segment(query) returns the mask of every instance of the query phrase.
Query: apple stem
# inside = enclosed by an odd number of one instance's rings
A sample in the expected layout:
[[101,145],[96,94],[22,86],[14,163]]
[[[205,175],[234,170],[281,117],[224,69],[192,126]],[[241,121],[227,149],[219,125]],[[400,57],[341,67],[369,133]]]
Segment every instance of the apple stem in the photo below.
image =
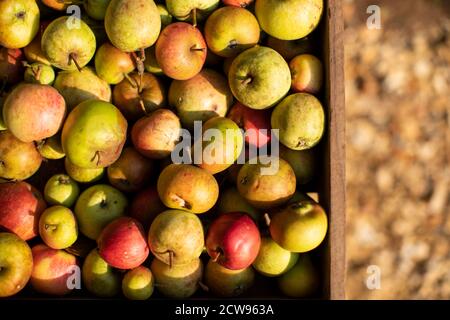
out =
[[193,26],[196,27],[197,27],[197,8],[195,8],[192,10]]
[[205,48],[197,48],[195,44],[194,46],[192,46],[190,50],[193,51],[204,51],[207,49]]
[[41,66],[37,66],[37,68],[33,68],[33,67],[31,68],[36,80],[39,81],[42,70]]
[[205,284],[203,282],[199,281],[198,284],[201,289],[206,292],[209,292],[209,287]]
[[90,161],[93,162],[97,157],[96,165],[98,166],[100,162],[100,152],[98,151],[96,151],[94,155]]
[[173,264],[174,255],[173,251],[170,250],[168,251],[169,255],[169,267],[172,268]]
[[53,231],[57,229],[57,225],[51,224],[45,224],[45,226],[44,224],[45,230],[49,230]]
[[79,72],[81,72],[81,68],[76,59],[76,54],[74,53],[70,53],[69,56],[69,63],[67,64],[71,65],[72,60],[73,61],[75,65]]
[[137,84],[135,82],[128,74],[125,73],[123,74],[125,78],[126,78],[133,88],[137,88]]
[[212,259],[213,262],[217,262],[221,254],[221,250],[217,250],[216,253],[217,251],[217,255],[214,257]]
[[144,60],[145,62],[145,52],[144,48],[140,48],[139,51],[139,56],[134,52],[132,52],[132,54],[136,62],[136,66],[138,71],[138,73],[140,76],[140,84],[138,84],[138,88],[139,93],[142,91],[141,86],[143,78],[143,75],[145,71]]
[[140,98],[139,103],[140,106],[142,111],[143,111],[144,114],[147,114],[148,113],[145,107],[144,100],[143,102],[142,98]]
[[42,140],[36,141],[35,144],[36,149],[40,150],[45,145],[46,139],[44,139]]
[[271,221],[270,217],[268,213],[265,213],[264,215],[264,219],[267,226],[270,226]]
[[252,77],[248,77],[242,81],[242,84],[245,85],[250,84],[253,80],[253,78]]

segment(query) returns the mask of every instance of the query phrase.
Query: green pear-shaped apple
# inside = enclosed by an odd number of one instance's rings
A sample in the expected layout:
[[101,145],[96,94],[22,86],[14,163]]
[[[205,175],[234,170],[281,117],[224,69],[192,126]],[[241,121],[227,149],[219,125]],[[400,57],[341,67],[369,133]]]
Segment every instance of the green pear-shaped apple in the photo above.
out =
[[290,270],[294,266],[298,259],[298,254],[286,250],[281,247],[274,241],[269,237],[265,237],[261,239],[261,244],[259,252],[257,257],[253,263],[253,267],[259,272],[264,275],[269,277],[273,277],[278,276]]

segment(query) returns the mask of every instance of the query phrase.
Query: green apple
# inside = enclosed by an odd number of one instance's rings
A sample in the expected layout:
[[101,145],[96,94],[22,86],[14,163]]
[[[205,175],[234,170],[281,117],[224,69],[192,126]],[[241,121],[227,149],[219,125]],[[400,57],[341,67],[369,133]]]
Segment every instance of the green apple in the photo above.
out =
[[111,0],[86,0],[83,2],[84,8],[85,10],[89,17],[90,17],[97,20],[104,20],[106,13],[107,8]]
[[186,20],[193,21],[195,26],[197,21],[205,20],[207,16],[217,8],[219,4],[219,0],[166,0],[166,5],[169,12],[178,20],[184,21]]
[[321,18],[324,5],[323,0],[256,0],[255,7],[255,12],[261,27],[265,32],[274,37],[283,40],[294,40],[302,38],[306,36],[316,28]]
[[89,169],[79,167],[73,164],[66,157],[64,160],[65,169],[68,175],[74,180],[80,183],[92,183],[100,180],[104,175],[107,169],[103,168],[99,168]]
[[45,30],[42,36],[42,50],[52,65],[60,69],[67,70],[78,70],[88,64],[94,55],[96,47],[96,39],[94,33],[86,23],[80,19],[69,16],[62,16],[52,21]]
[[229,84],[234,96],[243,104],[253,109],[263,109],[270,108],[282,99],[288,92],[291,86],[291,76],[289,67],[287,63],[281,55],[271,48],[261,46],[257,46],[243,52],[234,59],[228,73]]
[[298,259],[298,254],[286,250],[281,247],[274,241],[269,237],[265,237],[261,239],[261,244],[259,252],[257,257],[253,263],[253,267],[259,272],[264,275],[270,277],[274,277],[283,274],[289,270],[294,266]]
[[125,275],[122,281],[122,291],[126,298],[133,300],[147,300],[152,295],[154,288],[154,279],[150,269],[143,266],[138,267],[128,271]]
[[120,275],[117,271],[106,263],[99,254],[97,248],[94,248],[88,255],[84,261],[82,268],[82,278],[84,286],[86,287],[88,291],[99,297],[112,297],[118,294],[120,291],[121,280]]
[[117,218],[124,216],[128,201],[126,197],[118,190],[108,185],[100,184],[91,187],[83,191],[77,201],[75,207],[75,212],[79,225],[80,232],[91,239],[96,240],[105,226],[109,223]]
[[47,159],[54,160],[64,158],[65,154],[62,148],[61,141],[61,136],[59,133],[49,138],[44,140],[42,143],[38,143],[37,148],[42,157],[46,158]]
[[[95,68],[98,76],[109,84],[118,84],[124,79],[125,75],[129,73],[135,69],[135,64],[132,58],[130,53],[123,52],[112,45],[110,43],[106,42],[99,47],[95,55]],[[145,62],[147,64],[147,58]]]
[[33,39],[39,29],[40,12],[37,4],[35,0],[2,0],[0,3],[0,45],[7,48],[21,48],[27,46]]
[[61,205],[66,207],[70,207],[74,204],[78,197],[80,191],[77,183],[67,175],[63,174],[58,174],[51,177],[47,182],[44,189],[44,197],[48,204],[53,205]]
[[227,6],[215,11],[211,14],[206,22],[204,32],[206,41],[209,49],[214,53],[223,57],[233,57],[245,50],[252,47],[258,43],[260,36],[260,30],[258,22],[251,12],[245,9],[237,7]]
[[48,208],[43,212],[39,220],[39,233],[43,241],[50,247],[54,249],[64,249],[69,247],[77,240],[78,234],[77,222],[73,213],[70,209],[60,205],[56,205]]
[[316,145],[322,137],[325,129],[325,113],[322,105],[318,99],[312,95],[305,93],[297,93],[289,96],[282,100],[274,109],[271,116],[271,125],[273,129],[280,129],[275,133],[282,144],[291,149],[296,150],[303,150],[308,149]]
[[24,288],[31,276],[33,268],[33,261],[31,249],[27,243],[16,235],[12,233],[0,232],[0,298],[11,296],[17,293]]
[[309,297],[315,293],[316,293],[319,288],[320,281],[318,273],[314,267],[309,256],[304,254],[299,257],[298,261],[295,266],[286,273],[281,276],[278,280],[278,285],[281,291],[286,295],[290,297],[297,298],[302,298]]
[[37,62],[30,65],[27,65],[25,70],[24,77],[25,82],[32,83],[47,85],[52,85],[55,79],[55,75],[54,71],[52,67],[42,63]]

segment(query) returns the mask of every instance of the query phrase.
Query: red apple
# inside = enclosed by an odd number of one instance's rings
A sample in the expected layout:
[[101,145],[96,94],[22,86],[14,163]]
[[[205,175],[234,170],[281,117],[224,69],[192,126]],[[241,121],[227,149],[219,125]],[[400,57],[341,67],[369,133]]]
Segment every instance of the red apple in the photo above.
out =
[[148,230],[152,222],[157,215],[167,209],[161,201],[158,194],[156,187],[152,186],[139,192],[133,199],[130,206],[130,216],[138,220],[143,226],[145,230]]
[[0,184],[0,227],[14,233],[24,240],[28,240],[38,235],[39,223],[40,214],[46,209],[46,204],[40,192],[28,183],[24,182],[10,182]]
[[228,6],[242,7],[244,8],[251,4],[254,0],[222,0],[223,3]]
[[23,67],[22,60],[24,60],[24,55],[20,49],[9,49],[2,47],[0,50],[0,80],[4,81],[8,84],[14,84],[21,81],[23,74],[24,69]]
[[206,241],[206,249],[211,258],[226,268],[233,270],[244,269],[251,265],[258,255],[261,239],[259,231],[257,226],[251,217],[244,213],[236,212],[221,214],[217,219],[213,221],[208,230]]
[[258,110],[249,108],[238,102],[231,108],[231,109],[227,117],[236,122],[238,126],[244,129],[245,133],[245,141],[250,145],[255,146],[259,148],[269,143],[271,139],[270,131],[271,127],[271,122],[270,118],[271,114],[269,110]]
[[183,22],[177,22],[167,26],[161,33],[156,44],[156,58],[159,65],[165,74],[170,77],[177,80],[186,80],[192,78],[200,72],[205,62],[207,54],[207,46],[202,34],[198,29],[190,24]]
[[76,284],[76,278],[72,283],[71,278],[76,277],[77,260],[75,256],[63,250],[53,249],[43,244],[38,244],[32,248],[33,262],[33,269],[30,281],[31,284],[36,291],[47,294],[56,295],[64,295],[70,293],[73,289],[72,285]]
[[135,219],[128,217],[122,217],[113,221],[104,228],[98,239],[99,255],[110,265],[119,269],[132,269],[139,266],[145,261],[149,254],[149,250],[142,225]]

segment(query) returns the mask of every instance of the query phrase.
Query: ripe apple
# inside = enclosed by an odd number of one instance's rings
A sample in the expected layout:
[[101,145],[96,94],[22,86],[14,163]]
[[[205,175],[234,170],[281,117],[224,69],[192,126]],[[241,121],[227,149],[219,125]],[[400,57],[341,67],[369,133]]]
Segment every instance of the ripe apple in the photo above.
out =
[[83,191],[77,201],[74,210],[79,226],[80,232],[89,238],[97,241],[97,239],[103,229],[111,222],[117,218],[124,216],[125,210],[128,204],[127,198],[118,190],[108,185],[100,184],[91,187]]
[[253,207],[243,198],[235,187],[231,187],[221,192],[218,202],[218,208],[217,212],[219,213],[242,212],[246,213],[250,216],[256,221],[260,221],[261,214],[258,209]]
[[110,102],[112,96],[111,89],[108,83],[97,76],[93,69],[89,67],[83,67],[80,71],[76,70],[66,71],[60,71],[55,80],[54,86],[64,98],[66,102],[68,111],[73,110],[79,103],[92,99]]
[[53,69],[51,66],[38,62],[30,64],[26,63],[26,68],[24,74],[24,81],[28,83],[32,83],[46,85],[52,85],[55,79],[55,74]]
[[30,278],[33,268],[33,260],[31,250],[27,243],[14,234],[5,232],[0,232],[0,298],[11,296],[22,290],[25,286]]
[[204,32],[206,41],[209,49],[216,54],[223,57],[232,57],[237,55],[243,51],[252,47],[259,42],[260,34],[260,30],[258,22],[254,15],[249,11],[240,7],[228,6],[214,11],[209,17],[206,22]]
[[151,224],[156,216],[167,209],[161,201],[158,194],[156,187],[150,186],[136,194],[132,200],[129,211],[130,216],[136,219],[143,225],[144,229],[148,231]]
[[75,273],[76,268],[78,268],[77,261],[75,256],[63,250],[53,249],[43,244],[39,244],[32,247],[33,263],[33,269],[30,280],[32,287],[38,292],[46,294],[62,296],[69,293],[74,289],[70,286],[71,282],[71,278]]
[[194,26],[197,21],[201,21],[205,19],[212,12],[217,8],[219,4],[219,0],[166,0],[166,5],[169,12],[178,20],[188,20],[194,22]]
[[39,24],[40,12],[37,4],[35,0],[4,0],[0,2],[0,46],[13,49],[16,48],[21,48],[27,46],[32,40],[37,33],[39,28]]
[[82,277],[83,283],[88,291],[99,297],[111,297],[115,296],[120,292],[121,280],[120,274],[104,260],[100,256],[96,247],[89,253],[84,261],[82,268]]
[[123,150],[121,155],[117,161],[108,167],[107,171],[109,182],[118,189],[124,192],[134,192],[140,190],[148,181],[154,171],[154,164],[140,154],[132,147],[128,147]]
[[295,57],[302,54],[312,53],[314,50],[312,42],[310,37],[306,37],[296,40],[292,41],[282,40],[269,36],[267,39],[267,46],[273,49],[283,56],[286,61],[291,61]]
[[33,84],[20,84],[9,94],[5,101],[3,108],[3,119],[6,125],[13,135],[23,142],[31,142],[41,140],[55,135],[61,127],[66,113],[66,107],[64,99],[53,87],[47,85]]
[[92,183],[101,179],[103,176],[106,170],[105,168],[96,168],[92,169],[82,168],[75,165],[70,162],[67,157],[64,160],[65,169],[68,175],[74,180],[80,183]]
[[42,162],[42,158],[35,146],[33,142],[25,143],[16,138],[10,131],[5,130],[0,132],[0,178],[19,180],[24,180],[32,176],[39,168]]
[[200,72],[206,60],[207,46],[202,34],[197,28],[187,23],[182,22],[178,22],[169,25],[163,29],[160,36],[157,41],[155,50],[157,62],[165,74],[171,78],[178,80],[186,80],[192,78]]
[[107,102],[96,100],[88,100],[81,103],[71,111],[65,122],[62,132],[62,143],[64,151],[70,162],[79,167],[92,169],[106,167],[115,162],[119,157],[126,139],[127,125],[127,121],[115,106]]
[[178,142],[181,135],[181,126],[179,118],[174,113],[168,109],[157,109],[148,115],[143,117],[136,122],[133,127],[131,133],[131,137],[133,144],[138,152],[144,156],[151,159],[161,159],[170,155]]
[[136,0],[132,1],[124,0],[113,0],[109,3],[104,20],[105,28],[109,39],[113,45],[122,51],[127,52],[132,52],[149,47],[155,43],[160,33],[161,25],[161,20],[158,8],[153,1],[145,0]]
[[299,257],[298,261],[292,269],[278,278],[278,285],[281,291],[286,295],[290,297],[297,298],[304,298],[312,296],[319,289],[320,283],[319,275],[317,271],[314,267],[309,256],[304,254]]
[[179,117],[184,127],[192,130],[194,126],[194,121],[206,121],[213,117],[219,116],[224,117],[231,106],[233,102],[233,96],[228,86],[227,81],[221,74],[213,70],[208,69],[204,69],[198,74],[189,80],[181,81],[173,81],[169,90],[169,104],[176,108]]
[[322,88],[323,82],[323,67],[321,61],[316,57],[312,55],[308,54],[303,54],[295,57],[289,64],[292,77],[292,90],[295,92],[304,92],[312,94],[318,94]]
[[161,213],[152,221],[148,235],[148,242],[150,249],[157,259],[171,266],[185,264],[199,257],[203,251],[204,241],[203,227],[199,218],[194,214],[179,210],[168,210]]
[[126,298],[133,300],[146,300],[151,297],[154,289],[154,279],[150,269],[143,266],[140,266],[136,268],[128,271],[125,275],[122,281],[122,291]]
[[84,21],[78,18],[71,16],[62,16],[52,21],[45,30],[42,36],[42,50],[52,65],[63,70],[78,70],[87,65],[94,55],[96,47],[96,39],[94,33]]
[[206,285],[213,294],[222,297],[235,297],[241,295],[251,287],[253,286],[255,274],[252,268],[250,267],[238,270],[231,270],[210,259],[205,269],[204,281]]
[[265,32],[274,37],[283,40],[294,40],[302,38],[306,36],[316,28],[321,18],[324,5],[323,0],[285,0],[281,1],[277,0],[256,0],[255,5],[255,12],[261,27]]
[[0,75],[1,80],[6,81],[7,84],[14,84],[20,82],[23,74],[23,64],[24,56],[23,52],[19,49],[11,49],[0,47]]
[[66,207],[70,207],[74,204],[78,197],[80,191],[77,183],[67,175],[63,174],[58,174],[51,177],[47,182],[44,189],[44,197],[48,204],[55,205],[61,205]]
[[217,262],[226,268],[233,270],[245,269],[251,265],[257,256],[261,242],[260,234],[257,226],[253,220],[245,213],[234,212],[222,214],[211,223],[206,238],[206,248],[208,253],[212,260]]
[[114,87],[113,94],[113,102],[121,111],[126,118],[131,121],[135,121],[141,117],[165,105],[166,103],[166,94],[165,89],[161,81],[157,77],[150,73],[144,73],[141,77],[137,72],[133,72]]
[[227,117],[234,121],[238,126],[244,130],[245,134],[245,142],[253,147],[260,148],[270,143],[271,137],[270,128],[271,130],[270,118],[271,112],[267,110],[257,110],[249,108],[238,102],[231,108],[231,109]]
[[45,202],[40,192],[28,183],[23,182],[0,183],[0,227],[10,232],[14,233],[24,240],[28,240],[38,235],[39,217],[46,207]]
[[142,225],[135,219],[128,217],[121,217],[113,221],[106,226],[101,233],[97,241],[100,256],[110,265],[116,268],[123,269],[132,269],[138,267],[145,261],[149,254],[149,250]]
[[326,213],[320,205],[311,200],[301,200],[290,204],[273,216],[270,223],[270,232],[272,239],[285,249],[292,252],[306,252],[314,249],[319,246],[324,239],[327,233],[328,221]]
[[167,297],[177,299],[185,299],[190,297],[198,290],[200,281],[201,281],[203,273],[203,265],[200,259],[197,258],[185,264],[171,266],[157,259],[153,259],[151,266],[151,270],[155,278],[156,286],[159,292],[160,292]]
[[269,237],[263,237],[261,240],[261,244],[260,249],[258,255],[252,265],[259,272],[265,276],[270,277],[274,277],[278,276],[287,272],[295,265],[297,261],[299,256],[297,253],[293,253],[286,250],[281,247],[274,241]]
[[70,209],[60,205],[57,205],[46,209],[42,214],[39,220],[39,234],[46,245],[54,249],[64,249],[69,247],[77,240],[78,234],[77,222],[73,213]]
[[291,76],[288,64],[281,55],[271,48],[260,46],[256,46],[241,53],[233,60],[228,74],[229,84],[234,96],[243,104],[253,109],[266,109],[271,107],[281,100],[289,91],[291,84]]
[[99,77],[105,81],[110,84],[117,84],[124,79],[125,75],[129,73],[135,69],[135,65],[132,58],[129,53],[123,52],[107,42],[100,46],[97,50],[95,56],[95,70]]

